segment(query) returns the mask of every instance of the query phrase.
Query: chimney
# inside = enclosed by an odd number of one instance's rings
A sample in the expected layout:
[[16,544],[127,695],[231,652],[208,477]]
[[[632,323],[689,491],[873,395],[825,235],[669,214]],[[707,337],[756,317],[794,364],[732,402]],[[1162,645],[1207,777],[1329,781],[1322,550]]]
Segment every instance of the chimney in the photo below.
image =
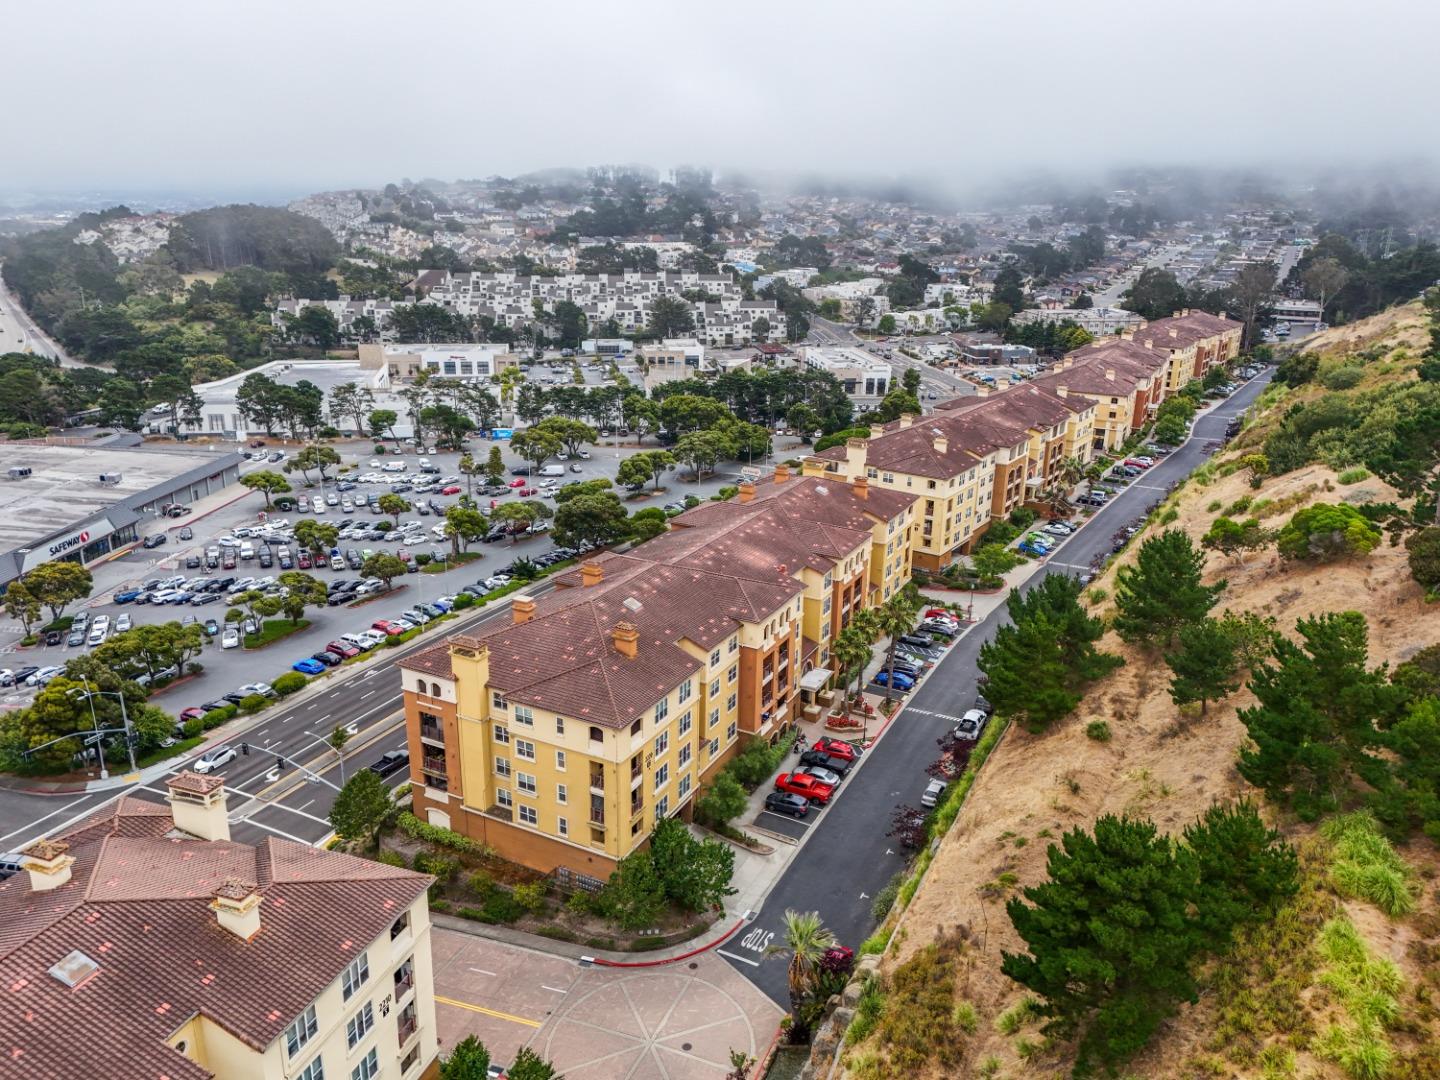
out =
[[512,597],[512,614],[513,624],[517,625],[529,622],[535,615],[535,600],[530,595],[517,594]]
[[932,440],[932,444],[935,452],[939,454],[946,454],[948,447],[948,440],[946,436],[937,432]]
[[225,842],[230,840],[226,802],[227,798],[222,777],[214,775],[203,775],[190,771],[185,771],[167,781],[168,796],[175,828],[204,840]]
[[1169,336],[1172,338],[1178,338],[1178,329],[1173,327],[1169,328]]
[[604,575],[603,566],[594,560],[581,564],[581,579],[583,587],[598,585],[602,582]]
[[852,493],[857,497],[863,500],[868,498],[868,477],[864,474],[860,474],[852,479]]
[[901,430],[908,429],[914,422],[917,418],[916,414],[906,413],[901,415],[899,422],[899,427]]
[[780,484],[788,481],[789,477],[789,468],[787,464],[781,463],[776,465],[773,476],[773,483]]
[[753,500],[755,496],[755,486],[753,482],[747,480],[741,482],[738,486],[738,502],[742,504],[747,503]]
[[980,398],[985,398],[989,396],[990,391],[987,386],[981,385],[976,388],[976,396]]
[[1062,399],[1068,398],[1068,387],[1064,385],[1059,385],[1055,387],[1055,394]]
[[245,941],[251,940],[260,929],[260,918],[259,907],[261,900],[257,884],[234,877],[229,877],[213,892],[210,907],[216,914],[219,924],[225,929]]
[[638,654],[638,628],[630,622],[624,621],[616,624],[612,630],[612,641],[615,648],[619,653],[629,659],[634,659]]
[[859,438],[851,438],[846,441],[846,467],[849,474],[853,476],[865,474],[867,455],[867,441]]
[[69,845],[65,842],[42,839],[26,847],[22,853],[24,857],[22,864],[28,873],[32,892],[47,892],[65,885],[71,878],[71,869],[75,860],[68,852]]

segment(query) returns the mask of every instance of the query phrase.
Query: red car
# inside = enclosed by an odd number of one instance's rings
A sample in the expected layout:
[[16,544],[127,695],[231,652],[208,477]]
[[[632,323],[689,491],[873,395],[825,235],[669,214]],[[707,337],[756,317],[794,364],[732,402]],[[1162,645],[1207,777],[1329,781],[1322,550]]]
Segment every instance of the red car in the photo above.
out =
[[360,650],[344,642],[336,640],[330,642],[325,645],[325,650],[347,659],[360,654]]
[[538,490],[530,487],[523,487],[516,492],[519,497],[529,497],[538,494]]
[[522,478],[516,478],[509,482],[508,487],[513,488],[522,488],[527,485],[527,481]]
[[1148,462],[1137,458],[1127,458],[1123,463],[1124,465],[1143,470],[1148,470],[1154,464],[1153,461]]
[[451,485],[445,487],[440,490],[439,494],[444,495],[458,495],[463,489],[458,485]]
[[188,707],[180,712],[178,719],[183,723],[193,719],[198,719],[204,716],[205,710],[199,707]]
[[298,569],[304,570],[312,568],[312,557],[309,551],[305,550],[301,550],[298,554],[296,559]]
[[930,608],[925,613],[925,618],[944,618],[953,620],[955,617],[953,612],[943,608]]
[[382,632],[389,636],[397,636],[405,632],[404,628],[395,623],[383,619],[372,622],[372,629]]
[[826,737],[822,737],[811,744],[811,749],[832,756],[845,758],[852,761],[856,760],[860,755],[860,751],[849,743]]
[[800,795],[822,805],[827,804],[833,793],[833,787],[805,774],[791,773],[783,773],[775,780],[775,789]]

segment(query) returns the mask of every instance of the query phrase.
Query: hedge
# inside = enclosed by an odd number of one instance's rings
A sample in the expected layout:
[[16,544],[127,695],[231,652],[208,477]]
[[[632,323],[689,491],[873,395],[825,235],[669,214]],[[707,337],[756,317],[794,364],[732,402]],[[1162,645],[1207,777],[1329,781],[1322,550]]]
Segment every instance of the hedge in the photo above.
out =
[[238,711],[237,707],[231,703],[222,707],[208,711],[200,718],[203,731],[209,731],[223,724],[237,715]]
[[490,847],[445,827],[431,825],[420,820],[414,814],[407,811],[400,814],[397,820],[398,828],[411,838],[430,844],[481,857],[496,857],[496,852]]
[[298,672],[290,671],[275,678],[271,684],[272,688],[282,698],[290,695],[304,687],[308,682],[307,677]]

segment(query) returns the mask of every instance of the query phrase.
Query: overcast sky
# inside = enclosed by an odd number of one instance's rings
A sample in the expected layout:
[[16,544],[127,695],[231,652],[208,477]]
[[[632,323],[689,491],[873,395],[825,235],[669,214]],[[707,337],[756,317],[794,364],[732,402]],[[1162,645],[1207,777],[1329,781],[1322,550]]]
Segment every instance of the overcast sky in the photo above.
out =
[[11,137],[0,161],[0,188],[65,191],[143,187],[202,192],[376,185],[405,176],[475,177],[547,167],[631,161],[825,173],[926,176],[965,185],[1040,164],[1059,174],[1113,164],[1362,164],[1429,154],[1436,134],[1440,90],[1433,55],[1440,19],[1436,0],[1048,0],[708,0],[555,0],[398,3],[393,0],[126,0],[18,0],[0,15]]

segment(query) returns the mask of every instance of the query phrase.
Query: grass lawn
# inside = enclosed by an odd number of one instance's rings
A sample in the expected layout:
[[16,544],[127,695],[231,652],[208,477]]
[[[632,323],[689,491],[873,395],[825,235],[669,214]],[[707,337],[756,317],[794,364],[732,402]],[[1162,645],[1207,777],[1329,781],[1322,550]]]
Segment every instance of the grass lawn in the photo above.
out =
[[483,557],[483,553],[478,551],[465,551],[458,554],[449,556],[448,561],[432,561],[421,568],[421,572],[434,574],[457,568],[478,560]]
[[272,619],[263,621],[258,633],[245,635],[243,640],[245,649],[260,649],[311,626],[310,620],[303,619],[293,623],[288,619]]
[[137,769],[143,769],[158,762],[184,754],[196,747],[206,739],[204,735],[182,740],[168,747],[159,747],[149,753],[137,758]]

